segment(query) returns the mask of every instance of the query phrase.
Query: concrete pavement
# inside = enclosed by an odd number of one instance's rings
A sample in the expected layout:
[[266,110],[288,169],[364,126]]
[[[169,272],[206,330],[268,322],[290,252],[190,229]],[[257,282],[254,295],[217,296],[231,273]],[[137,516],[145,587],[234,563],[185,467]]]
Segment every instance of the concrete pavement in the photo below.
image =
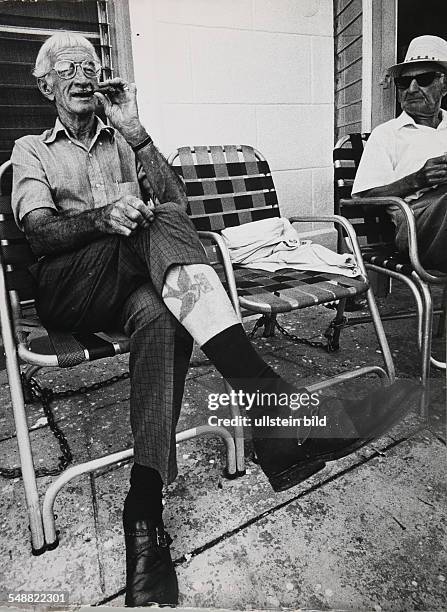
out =
[[[179,477],[166,491],[165,525],[174,540],[172,551],[177,564],[182,607],[240,609],[443,610],[447,607],[446,587],[445,490],[445,394],[443,373],[433,372],[429,421],[423,420],[414,412],[382,439],[341,461],[333,462],[309,480],[281,494],[274,494],[256,463],[247,460],[247,475],[231,482],[223,477],[224,453],[220,440],[206,436],[180,444],[178,449]],[[71,605],[123,606],[124,560],[121,512],[130,470],[129,463],[76,479],[61,492],[56,503],[60,547],[35,558],[31,554],[21,481],[0,479],[1,561],[1,589],[4,602],[9,592],[65,591]],[[66,434],[77,461],[127,448],[131,443],[128,415],[128,380],[102,390],[53,403],[57,420]],[[372,325],[349,327],[343,332],[341,351],[335,355],[291,344],[282,338],[256,340],[257,348],[285,377],[299,385],[360,365],[381,362]],[[210,365],[190,369],[179,430],[205,422],[209,415],[206,402],[208,392],[222,390],[221,379]],[[40,380],[57,391],[108,378],[127,369],[126,356],[64,371],[43,370]],[[399,374],[404,377],[417,377],[418,361],[414,338],[415,323],[407,320],[385,324]],[[58,451],[38,406],[29,406],[29,420],[37,465],[55,465]],[[18,462],[6,377],[1,373],[0,465],[12,466]],[[281,319],[292,332],[308,337],[324,328],[334,314],[320,306]],[[409,298],[402,289],[385,302],[388,310],[402,306]],[[346,389],[352,397],[375,382],[370,379]],[[38,483],[42,491],[51,479],[41,478]],[[204,358],[196,350],[195,359]]]

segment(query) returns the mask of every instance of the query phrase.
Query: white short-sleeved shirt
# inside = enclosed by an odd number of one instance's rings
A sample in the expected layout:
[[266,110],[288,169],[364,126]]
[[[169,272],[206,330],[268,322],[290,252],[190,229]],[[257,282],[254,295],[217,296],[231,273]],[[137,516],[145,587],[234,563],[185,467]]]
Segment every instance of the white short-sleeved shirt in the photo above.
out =
[[[420,169],[428,159],[447,154],[447,112],[442,110],[442,120],[437,129],[417,124],[405,111],[398,117],[376,127],[372,132],[366,144],[355,179],[352,192],[356,194],[369,189],[389,184],[413,173]],[[407,201],[414,200],[420,197],[426,190],[421,190],[406,197]]]

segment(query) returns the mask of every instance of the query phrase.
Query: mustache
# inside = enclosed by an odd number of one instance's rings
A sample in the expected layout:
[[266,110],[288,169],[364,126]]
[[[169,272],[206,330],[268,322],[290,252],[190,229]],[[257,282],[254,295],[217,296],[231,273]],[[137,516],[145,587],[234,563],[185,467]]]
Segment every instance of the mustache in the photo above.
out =
[[94,90],[93,87],[87,87],[81,89],[77,88],[76,90],[72,90],[70,93],[73,95],[80,95],[89,94],[93,94]]

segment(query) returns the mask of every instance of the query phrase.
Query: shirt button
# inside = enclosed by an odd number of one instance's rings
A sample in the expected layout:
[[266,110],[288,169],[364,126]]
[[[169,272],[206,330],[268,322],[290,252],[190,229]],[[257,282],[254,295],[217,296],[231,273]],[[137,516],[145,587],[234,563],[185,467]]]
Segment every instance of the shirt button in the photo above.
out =
[[89,158],[92,158],[94,156],[90,153],[88,154]]
[[99,183],[98,183],[94,186],[99,189],[100,187],[101,189],[103,185]]

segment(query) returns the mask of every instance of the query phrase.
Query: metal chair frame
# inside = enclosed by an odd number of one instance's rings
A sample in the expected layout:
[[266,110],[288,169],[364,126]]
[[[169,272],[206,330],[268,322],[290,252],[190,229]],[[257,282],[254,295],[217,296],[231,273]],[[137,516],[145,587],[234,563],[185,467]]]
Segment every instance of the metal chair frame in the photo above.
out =
[[[248,298],[238,295],[237,279],[235,280],[234,269],[226,245],[218,231],[200,231],[200,225],[204,217],[216,215],[216,211],[207,212],[207,198],[214,207],[220,195],[214,190],[200,189],[203,196],[197,195],[197,185],[201,177],[189,178],[182,172],[188,198],[190,215],[200,236],[213,242],[218,252],[212,251],[214,265],[223,265],[228,290],[233,304],[239,302],[239,306],[235,307],[240,317],[257,313],[270,315],[272,311],[268,304],[264,309]],[[369,366],[335,376],[321,383],[305,387],[313,390],[320,390],[371,373],[376,374],[392,383],[395,379],[395,371],[394,364],[371,287],[367,288],[366,295],[382,354],[385,369],[375,366]],[[228,149],[234,165],[238,163],[235,152],[241,155],[248,150],[254,154],[254,159],[264,165],[264,175],[269,177],[272,191],[276,193],[268,164],[264,156],[255,148],[244,145],[189,147],[190,153],[196,156],[199,170],[201,165],[199,159],[203,162],[208,154],[215,152],[221,160]],[[330,222],[342,227],[350,238],[353,253],[362,275],[367,279],[367,274],[356,235],[349,221],[339,215],[326,215],[322,216],[293,216],[288,220],[293,223]],[[238,472],[244,473],[244,443],[242,427],[234,427]],[[202,171],[206,180],[221,179],[228,182],[229,176],[222,167],[215,174],[202,164]],[[179,171],[180,154],[181,148],[169,154],[168,162]],[[204,210],[198,215],[192,214],[193,203],[199,198]],[[340,301],[336,319],[343,315],[346,297]],[[237,212],[228,203],[221,208],[227,213]],[[231,194],[236,198],[242,196],[248,192],[242,189]],[[279,216],[279,206],[272,205],[277,212],[266,216]],[[242,210],[242,215],[248,216],[247,210]],[[333,301],[333,296],[326,301]],[[292,309],[298,310],[299,306]]]
[[[363,144],[367,139],[369,134],[343,136],[336,144],[334,148],[334,183],[335,195],[334,199],[336,210],[349,219],[355,218],[358,214],[359,206],[369,213],[377,211],[381,215],[386,208],[393,204],[399,207],[404,216],[407,230],[409,249],[409,263],[411,270],[409,274],[387,268],[371,261],[365,261],[366,269],[386,276],[390,279],[395,279],[406,284],[414,297],[417,311],[415,315],[418,321],[417,343],[421,354],[421,379],[424,390],[422,401],[425,407],[428,401],[430,369],[431,365],[439,369],[446,369],[446,362],[435,359],[431,354],[433,323],[433,301],[430,286],[444,286],[444,311],[446,306],[445,300],[447,284],[447,274],[434,274],[423,267],[419,259],[415,219],[412,209],[402,198],[394,197],[388,197],[342,198],[338,197],[338,190],[352,188],[353,178],[348,178],[343,174],[341,161],[337,159],[336,152],[350,142],[353,136]],[[356,167],[351,167],[351,173],[348,169],[347,174],[355,174]],[[357,152],[356,164],[361,159]],[[366,318],[362,318],[357,322],[365,322]],[[400,317],[396,314],[392,319]],[[404,313],[404,318],[409,315]],[[356,323],[355,318],[352,323]]]
[[[27,420],[25,403],[21,380],[20,361],[26,364],[26,376],[30,377],[42,367],[59,367],[57,354],[42,354],[29,349],[27,342],[27,334],[20,325],[27,320],[22,318],[22,307],[33,305],[33,300],[21,300],[17,291],[9,289],[9,278],[15,267],[6,262],[2,252],[4,247],[13,244],[26,246],[26,238],[9,241],[6,228],[12,219],[10,208],[9,196],[0,196],[0,230],[1,234],[0,263],[0,320],[6,359],[6,367],[13,410],[22,475],[30,527],[32,551],[35,556],[58,546],[58,537],[55,524],[54,503],[57,495],[64,485],[79,476],[131,458],[133,454],[133,448],[118,452],[72,466],[66,470],[51,483],[45,492],[42,506],[39,498],[32,450]],[[221,438],[226,447],[226,472],[229,477],[238,476],[234,440],[227,428],[218,426],[202,425],[176,434],[176,440],[179,442],[202,435],[213,435]],[[12,164],[8,160],[0,168],[0,180]],[[127,352],[117,345],[116,354]],[[232,411],[232,416],[239,414]],[[237,301],[233,305],[238,308]]]

